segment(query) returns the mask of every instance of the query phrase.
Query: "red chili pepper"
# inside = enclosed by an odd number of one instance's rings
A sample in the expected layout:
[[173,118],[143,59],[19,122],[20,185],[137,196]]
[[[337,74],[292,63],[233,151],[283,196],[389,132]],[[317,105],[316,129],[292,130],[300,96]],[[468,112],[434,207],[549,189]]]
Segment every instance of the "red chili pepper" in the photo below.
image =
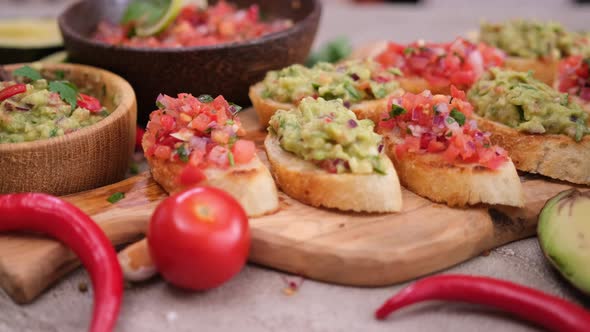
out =
[[5,100],[15,95],[20,94],[26,92],[26,84],[15,84],[0,90],[0,102]]
[[116,323],[122,297],[123,287],[122,271],[117,259],[116,253],[107,237],[91,218],[75,206],[56,197],[39,193],[19,193],[21,194],[0,195],[0,231],[6,231],[25,230],[45,233],[61,241],[74,251],[80,259],[90,274],[93,283],[95,304],[93,311],[93,316],[89,331],[94,332],[105,332],[112,331]]
[[81,93],[79,93],[77,103],[77,105],[90,111],[94,113],[98,112],[102,110],[102,106],[99,100],[91,96]]
[[492,278],[461,275],[440,275],[420,280],[402,290],[382,305],[375,313],[376,319],[384,319],[392,312],[406,306],[416,303],[429,300],[439,300],[458,301],[486,305],[506,311],[540,326],[555,331],[584,332],[590,331],[590,313],[579,306],[559,298],[541,292],[536,290],[509,282]]

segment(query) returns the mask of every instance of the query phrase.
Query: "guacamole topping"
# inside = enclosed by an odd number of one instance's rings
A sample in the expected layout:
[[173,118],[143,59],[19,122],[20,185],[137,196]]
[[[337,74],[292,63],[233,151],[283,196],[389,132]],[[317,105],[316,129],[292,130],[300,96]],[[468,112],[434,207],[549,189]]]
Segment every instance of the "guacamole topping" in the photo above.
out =
[[293,153],[302,159],[310,161],[332,173],[345,173],[366,174],[376,172],[381,174],[385,173],[384,155],[380,152],[383,148],[381,136],[374,132],[374,123],[370,120],[358,120],[353,112],[344,107],[341,99],[327,101],[322,98],[315,99],[308,97],[301,101],[298,107],[289,111],[280,110],[274,114],[269,123],[269,131],[277,135],[283,149]]
[[110,113],[100,103],[97,99],[74,91],[73,98],[70,102],[59,93],[70,87],[71,83],[55,82],[49,82],[44,79],[37,79],[28,84],[19,83],[12,81],[0,82],[0,91],[10,89],[16,86],[23,87],[22,91],[5,98],[0,98],[0,143],[14,143],[32,141],[64,135],[93,124],[105,118]]
[[557,23],[553,22],[540,22],[528,20],[512,20],[500,24],[484,23],[480,26],[480,40],[486,43],[504,50],[508,55],[526,58],[548,58],[557,59],[571,55],[590,55],[590,40],[587,34],[578,33],[567,31],[564,27]]
[[398,89],[399,85],[395,79],[395,75],[401,75],[400,71],[395,68],[385,70],[376,62],[369,60],[352,60],[339,64],[333,64],[321,62],[310,68],[295,64],[278,71],[268,72],[263,82],[264,88],[262,92],[262,96],[276,101],[289,103],[296,102],[307,96],[321,97],[326,100],[342,99],[345,106],[359,101],[383,98]]
[[571,100],[568,95],[560,93],[543,83],[533,78],[532,72],[525,73],[493,68],[472,87],[468,94],[468,98],[474,106],[477,114],[481,116],[524,132],[535,134],[563,134],[571,137],[577,141],[590,132],[586,124],[588,114],[576,103]]

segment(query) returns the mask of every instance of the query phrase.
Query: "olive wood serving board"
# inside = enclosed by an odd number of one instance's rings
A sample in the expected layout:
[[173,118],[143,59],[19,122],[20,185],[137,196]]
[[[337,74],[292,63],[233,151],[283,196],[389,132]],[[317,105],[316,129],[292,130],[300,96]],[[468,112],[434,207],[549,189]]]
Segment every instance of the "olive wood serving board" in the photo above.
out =
[[[250,219],[252,239],[250,261],[256,263],[321,281],[354,286],[379,286],[401,282],[444,269],[506,243],[534,235],[539,212],[546,200],[572,185],[537,178],[525,178],[523,184],[527,202],[524,208],[478,206],[467,209],[452,208],[432,202],[403,189],[403,212],[391,214],[373,214],[345,213],[334,210],[320,209],[304,205],[280,193],[280,209],[276,214]],[[146,172],[118,183],[93,190],[63,197],[92,216],[115,245],[133,241],[143,236],[153,210],[167,195]],[[22,303],[30,302],[46,288],[78,265],[76,258],[66,247],[48,238],[23,234],[2,234],[0,238],[0,285],[15,302]],[[241,116],[250,138],[261,144],[266,132],[258,126],[255,111],[245,111]],[[115,204],[108,203],[106,199],[115,192],[125,192],[125,198]],[[266,161],[264,153],[259,151],[260,156]]]

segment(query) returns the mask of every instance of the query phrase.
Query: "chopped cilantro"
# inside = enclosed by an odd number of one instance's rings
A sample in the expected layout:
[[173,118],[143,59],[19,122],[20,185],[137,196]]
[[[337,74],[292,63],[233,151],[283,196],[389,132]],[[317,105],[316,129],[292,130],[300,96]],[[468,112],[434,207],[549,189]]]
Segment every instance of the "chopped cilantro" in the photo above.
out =
[[58,132],[58,129],[57,128],[53,128],[53,130],[52,128],[49,134],[49,137],[53,137],[57,136]]
[[384,87],[380,87],[377,91],[373,91],[373,95],[377,98],[379,99],[383,98],[387,96],[387,91]]
[[450,125],[451,124],[455,123],[456,121],[455,119],[449,116],[449,118],[448,116],[445,120],[446,123]]
[[231,151],[228,151],[228,158],[230,166],[234,166],[235,164],[235,162],[233,154]]
[[116,192],[107,198],[107,201],[112,204],[116,203],[125,198],[125,194],[121,192]]
[[391,67],[393,68],[389,68],[388,71],[393,74],[399,76],[403,76],[403,74],[400,69],[396,67]]
[[103,117],[105,117],[109,115],[110,113],[106,110],[103,109],[103,110],[99,112],[99,115]]
[[406,47],[403,51],[404,55],[410,55],[415,52],[417,52],[415,51],[417,50],[412,47]]
[[209,103],[213,101],[214,100],[211,95],[206,94],[202,94],[197,98],[200,102],[205,103]]
[[77,107],[77,102],[78,92],[76,86],[69,82],[61,81],[53,81],[49,83],[49,91],[55,92],[59,94],[62,100],[70,104],[73,111]]
[[230,119],[226,121],[226,125],[233,125],[235,123],[234,120]]
[[350,95],[354,100],[360,100],[361,98],[361,96],[357,89],[350,84],[346,84],[344,87],[345,89]]
[[159,107],[157,108],[161,110],[165,109],[165,105],[160,102],[161,101],[156,101],[156,106]]
[[133,0],[127,7],[121,19],[120,23],[125,24],[133,22],[150,23],[152,24],[156,22],[163,16],[169,5],[170,0],[152,0],[148,1],[142,0]]
[[320,47],[318,51],[314,52],[310,55],[306,61],[306,66],[310,67],[314,65],[319,62],[324,62],[335,63],[348,57],[352,51],[352,47],[349,39],[345,37],[339,37],[332,40]]
[[312,88],[317,91],[321,86],[320,84],[312,82],[311,85],[312,83]]
[[180,145],[176,150],[177,155],[178,155],[180,160],[186,163],[187,162],[189,161],[189,152],[185,145],[183,144],[184,145]]
[[410,128],[406,128],[406,133],[410,135],[412,134],[412,132]]
[[396,104],[392,104],[391,111],[389,112],[390,118],[393,118],[400,115],[407,113],[407,110],[404,108]]
[[450,116],[461,126],[463,126],[466,120],[465,115],[459,111],[455,108],[453,108],[450,113]]
[[565,94],[562,94],[561,98],[560,103],[562,106],[567,106],[569,102],[569,94],[567,93],[563,93]]
[[[65,78],[65,72],[62,70],[59,70],[55,71],[55,76],[57,80],[64,80]],[[105,88],[104,84],[103,86],[103,90]]]
[[14,70],[13,75],[18,76],[20,76],[28,78],[33,81],[39,80],[43,78],[42,77],[39,71],[28,66],[24,66]]

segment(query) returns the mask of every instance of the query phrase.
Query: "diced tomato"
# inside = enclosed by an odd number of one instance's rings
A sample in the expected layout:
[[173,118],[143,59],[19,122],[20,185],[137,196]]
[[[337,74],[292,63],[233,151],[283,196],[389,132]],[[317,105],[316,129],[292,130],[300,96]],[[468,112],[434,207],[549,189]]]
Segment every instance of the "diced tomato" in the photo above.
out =
[[203,182],[207,178],[203,170],[197,167],[191,165],[187,165],[181,172],[178,179],[179,184],[186,187],[190,186],[194,186],[199,184]]
[[78,106],[88,110],[94,113],[98,112],[102,110],[102,106],[99,100],[98,99],[88,95],[81,93],[79,93],[77,102]]
[[444,143],[435,140],[431,140],[428,145],[427,150],[427,151],[431,153],[435,153],[444,151],[446,147]]
[[162,145],[158,145],[155,150],[154,153],[155,157],[165,160],[170,158],[172,150],[169,146]]
[[571,56],[561,61],[558,66],[557,84],[559,92],[569,93],[578,96],[586,101],[590,101],[590,94],[587,87],[590,76],[590,65],[584,60],[582,56]]
[[172,116],[165,114],[160,117],[160,123],[165,130],[170,131],[174,129],[175,125],[175,120]]
[[460,152],[460,150],[456,147],[453,145],[449,145],[447,149],[443,154],[444,159],[448,162],[450,163],[454,163],[456,162],[456,158],[459,156]]
[[227,167],[229,164],[228,154],[228,150],[224,147],[218,145],[218,146],[213,147],[209,153],[207,158],[210,163],[219,167]]
[[455,98],[465,101],[466,100],[466,96],[465,92],[458,89],[453,85],[451,85],[451,95],[454,99]]
[[234,157],[235,163],[240,164],[244,164],[250,162],[254,157],[256,152],[256,148],[254,142],[247,140],[239,140],[232,146],[232,152]]

